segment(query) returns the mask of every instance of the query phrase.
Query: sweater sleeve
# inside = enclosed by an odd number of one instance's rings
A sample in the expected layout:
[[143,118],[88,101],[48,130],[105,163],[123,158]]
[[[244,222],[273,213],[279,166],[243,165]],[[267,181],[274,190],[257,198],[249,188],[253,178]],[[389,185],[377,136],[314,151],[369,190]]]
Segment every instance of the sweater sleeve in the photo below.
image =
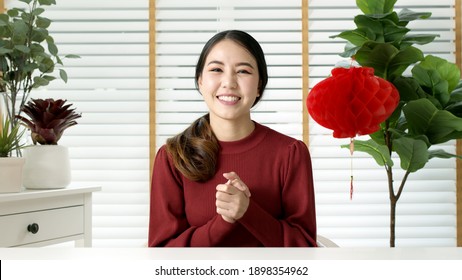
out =
[[195,227],[189,225],[186,217],[181,175],[174,167],[164,147],[162,147],[157,153],[154,165],[151,188],[150,213],[148,243],[149,247],[204,247],[217,246],[231,231],[237,225],[228,223],[221,218],[218,214],[205,224],[203,226]]
[[278,219],[275,218],[251,199],[248,209],[244,215],[239,221],[250,232],[266,247],[316,247],[316,225],[315,202],[311,161],[308,149],[302,141],[295,141],[289,148],[289,153],[285,163],[284,180],[282,191],[283,216]]

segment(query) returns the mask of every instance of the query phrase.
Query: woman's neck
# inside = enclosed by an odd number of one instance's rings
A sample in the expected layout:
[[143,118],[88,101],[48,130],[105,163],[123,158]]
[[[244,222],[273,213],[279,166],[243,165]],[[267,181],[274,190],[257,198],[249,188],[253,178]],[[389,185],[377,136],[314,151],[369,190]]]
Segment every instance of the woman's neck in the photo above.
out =
[[240,121],[234,120],[233,121],[221,119],[217,119],[211,118],[210,123],[213,131],[219,141],[237,141],[242,139],[246,137],[252,133],[255,128],[254,122],[249,118]]

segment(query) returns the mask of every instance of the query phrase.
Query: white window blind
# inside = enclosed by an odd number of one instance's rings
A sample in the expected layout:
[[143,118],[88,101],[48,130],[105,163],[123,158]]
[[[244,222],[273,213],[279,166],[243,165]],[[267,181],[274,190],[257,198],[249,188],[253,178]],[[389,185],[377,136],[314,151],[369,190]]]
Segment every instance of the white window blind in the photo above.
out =
[[[383,167],[379,167],[371,157],[364,153],[355,152],[352,162],[348,150],[340,148],[340,144],[348,144],[350,139],[336,139],[332,137],[332,131],[322,128],[311,120],[310,125],[310,148],[313,159],[317,205],[318,227],[319,233],[331,238],[342,247],[389,246],[389,203],[386,174]],[[396,246],[456,246],[456,181],[455,160],[432,159],[423,169],[410,175],[397,207]],[[328,38],[343,31],[356,28],[352,18],[362,12],[356,8],[355,0],[310,0],[309,5],[309,47],[310,87],[328,76],[335,63],[343,59],[338,54],[343,52],[345,40]],[[434,54],[455,62],[455,12],[453,0],[432,1],[398,0],[395,7],[398,11],[405,7],[415,11],[432,12],[431,19],[412,22],[409,26],[414,32],[437,34],[441,35],[434,42],[421,47],[426,54]],[[400,182],[404,172],[399,168],[399,158],[394,158],[395,185]],[[349,199],[349,183],[351,163],[353,167],[354,185],[353,201]],[[455,153],[454,141],[442,147],[451,153]]]
[[[47,89],[34,91],[31,97],[38,98],[50,97],[68,99],[82,115],[77,125],[67,130],[59,143],[68,146],[70,150],[73,184],[78,185],[97,185],[102,187],[102,191],[94,194],[93,217],[93,247],[140,247],[146,245],[149,202],[149,121],[148,89],[149,83],[148,0],[57,0],[57,4],[46,9],[45,16],[53,20],[50,30],[62,55],[70,53],[80,55],[80,59],[64,60],[65,69],[68,73],[69,79],[67,85],[61,81],[53,81]],[[18,1],[6,0],[5,6],[18,5]]]

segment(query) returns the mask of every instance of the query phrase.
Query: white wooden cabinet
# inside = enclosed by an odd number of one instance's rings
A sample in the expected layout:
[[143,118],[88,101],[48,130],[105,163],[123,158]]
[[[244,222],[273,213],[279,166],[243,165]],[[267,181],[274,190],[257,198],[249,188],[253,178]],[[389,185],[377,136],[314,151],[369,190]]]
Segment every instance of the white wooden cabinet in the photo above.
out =
[[70,241],[76,241],[76,246],[92,247],[92,192],[101,190],[101,187],[68,187],[63,189],[47,190],[26,190],[16,193],[0,194],[0,247],[34,247],[45,246]]

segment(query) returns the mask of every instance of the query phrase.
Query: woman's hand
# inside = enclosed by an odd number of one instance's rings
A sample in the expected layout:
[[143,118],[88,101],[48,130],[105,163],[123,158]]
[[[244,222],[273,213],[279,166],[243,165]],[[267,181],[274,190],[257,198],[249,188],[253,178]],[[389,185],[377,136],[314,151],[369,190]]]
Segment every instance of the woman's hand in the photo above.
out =
[[228,173],[224,173],[223,175],[228,181],[227,183],[218,185],[216,189],[216,201],[217,213],[221,215],[224,220],[230,223],[233,223],[244,215],[248,208],[250,200],[249,197],[251,196],[248,188],[242,180],[238,177],[236,173],[232,172]]

